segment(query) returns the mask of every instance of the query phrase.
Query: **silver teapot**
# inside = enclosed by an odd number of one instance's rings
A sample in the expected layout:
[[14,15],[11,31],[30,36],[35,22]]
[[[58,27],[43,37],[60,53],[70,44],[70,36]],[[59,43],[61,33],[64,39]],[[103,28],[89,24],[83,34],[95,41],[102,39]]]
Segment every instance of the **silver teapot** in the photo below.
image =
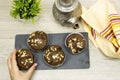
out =
[[82,8],[80,3],[79,0],[55,0],[53,7],[53,11],[52,9],[53,15],[58,22],[62,25],[64,26],[68,26],[69,28],[69,26],[75,28],[75,29],[79,28],[79,23],[78,25],[79,21],[78,23],[80,17],[82,13]]

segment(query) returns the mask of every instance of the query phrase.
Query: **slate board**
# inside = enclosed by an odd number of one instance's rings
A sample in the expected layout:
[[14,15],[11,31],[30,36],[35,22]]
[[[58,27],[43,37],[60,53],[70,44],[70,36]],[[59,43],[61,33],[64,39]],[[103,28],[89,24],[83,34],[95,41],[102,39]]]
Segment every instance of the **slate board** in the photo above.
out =
[[22,34],[22,35],[20,34],[16,35],[15,40],[15,48],[18,49],[28,49],[32,51],[34,55],[35,59],[34,59],[36,63],[37,61],[38,65],[36,68],[36,70],[47,70],[62,69],[86,69],[90,67],[89,54],[89,44],[88,37],[88,33],[84,32],[82,33],[86,40],[87,44],[86,48],[79,54],[75,55],[71,54],[65,46],[64,44],[66,36],[70,33],[62,33],[52,34],[48,34],[48,37],[49,41],[47,46],[45,47],[48,47],[50,45],[60,45],[62,48],[66,56],[66,59],[64,63],[62,63],[64,64],[58,67],[54,67],[54,68],[47,65],[44,60],[43,57],[43,53],[44,55],[45,50],[41,51],[34,51],[30,49],[29,48],[27,45],[27,41],[29,34]]

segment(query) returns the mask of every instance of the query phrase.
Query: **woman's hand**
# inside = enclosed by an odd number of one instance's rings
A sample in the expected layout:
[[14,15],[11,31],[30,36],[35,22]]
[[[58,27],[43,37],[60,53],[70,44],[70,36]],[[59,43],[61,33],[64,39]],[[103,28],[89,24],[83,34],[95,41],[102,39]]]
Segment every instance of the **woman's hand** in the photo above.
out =
[[31,77],[35,69],[35,67],[38,65],[35,63],[33,64],[30,69],[26,72],[24,72],[20,71],[17,65],[16,58],[16,52],[18,51],[14,50],[9,57],[7,63],[8,61],[8,66],[11,79],[12,80],[30,80]]

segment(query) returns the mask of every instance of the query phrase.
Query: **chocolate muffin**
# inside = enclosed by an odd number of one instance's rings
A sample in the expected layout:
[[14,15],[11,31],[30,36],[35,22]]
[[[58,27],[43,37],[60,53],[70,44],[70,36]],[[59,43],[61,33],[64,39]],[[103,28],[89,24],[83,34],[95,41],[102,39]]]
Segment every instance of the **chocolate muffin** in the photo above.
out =
[[82,34],[78,33],[71,33],[73,34],[69,34],[66,39],[65,43],[67,48],[69,49],[72,54],[77,54],[81,52],[85,47],[86,45],[86,41]]
[[34,56],[33,55],[29,50],[25,49],[21,49],[17,51],[16,56],[17,64],[20,70],[27,70],[33,65],[34,61]]
[[28,42],[29,47],[34,50],[39,50],[40,51],[44,49],[47,44],[48,40],[47,38],[47,34],[45,32],[41,31],[35,31],[37,32],[33,32],[33,33],[29,35]]
[[50,66],[55,67],[57,67],[63,64],[65,59],[65,55],[61,47],[57,45],[53,45],[49,46],[46,50],[44,54],[44,59],[46,63]]

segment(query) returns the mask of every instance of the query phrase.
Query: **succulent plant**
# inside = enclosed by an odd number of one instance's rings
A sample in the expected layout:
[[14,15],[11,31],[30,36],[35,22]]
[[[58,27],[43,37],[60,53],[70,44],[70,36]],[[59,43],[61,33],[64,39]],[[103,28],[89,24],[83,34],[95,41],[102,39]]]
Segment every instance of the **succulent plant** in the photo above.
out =
[[15,18],[18,18],[28,20],[32,20],[33,23],[34,21],[34,17],[39,16],[39,12],[40,13],[42,9],[40,4],[41,0],[13,0],[12,7],[10,11],[10,15]]

